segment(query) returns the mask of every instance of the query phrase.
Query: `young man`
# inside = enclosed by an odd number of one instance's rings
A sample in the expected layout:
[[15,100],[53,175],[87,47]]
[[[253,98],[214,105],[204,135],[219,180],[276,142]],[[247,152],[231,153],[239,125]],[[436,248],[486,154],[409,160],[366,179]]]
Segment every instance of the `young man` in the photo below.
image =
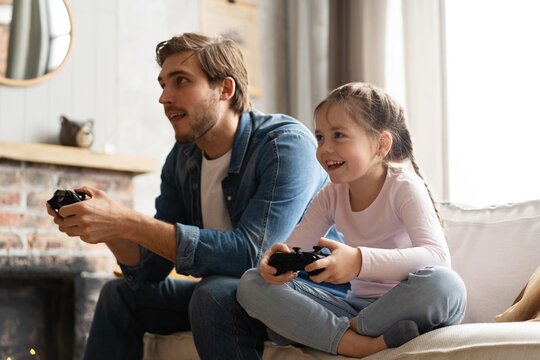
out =
[[[60,230],[71,236],[78,236],[87,243],[106,243],[115,256],[123,271],[124,277],[106,284],[100,294],[85,354],[85,359],[140,359],[142,355],[142,339],[145,332],[165,334],[191,329],[201,359],[241,359],[260,358],[265,331],[264,326],[248,317],[235,301],[238,280],[245,270],[257,265],[262,254],[275,243],[286,239],[300,219],[311,199],[327,180],[315,157],[316,144],[308,129],[292,118],[282,115],[266,115],[250,109],[247,74],[241,52],[233,41],[219,38],[215,39],[192,33],[187,33],[158,44],[156,49],[157,61],[161,68],[158,81],[163,90],[159,100],[175,132],[176,143],[168,156],[162,169],[160,194],[156,200],[156,216],[150,218],[120,204],[98,189],[85,187],[76,190],[86,192],[88,200],[61,208],[58,214],[47,208]],[[178,273],[202,277],[200,282],[167,278],[173,266]]]

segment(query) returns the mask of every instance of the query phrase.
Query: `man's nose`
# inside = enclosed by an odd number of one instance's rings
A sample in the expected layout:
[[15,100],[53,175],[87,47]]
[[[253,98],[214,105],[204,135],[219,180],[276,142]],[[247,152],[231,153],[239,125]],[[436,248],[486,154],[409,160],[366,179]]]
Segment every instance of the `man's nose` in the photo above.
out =
[[159,102],[162,104],[168,104],[172,102],[171,96],[170,96],[168,91],[165,89],[163,89],[160,97],[159,98]]

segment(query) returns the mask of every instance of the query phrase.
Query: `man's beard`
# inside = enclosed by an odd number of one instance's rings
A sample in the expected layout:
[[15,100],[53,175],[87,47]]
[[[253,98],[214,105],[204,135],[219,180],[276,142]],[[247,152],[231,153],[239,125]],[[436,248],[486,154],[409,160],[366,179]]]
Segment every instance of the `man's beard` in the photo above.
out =
[[191,134],[175,134],[176,142],[180,144],[193,142],[199,139],[212,129],[217,122],[219,117],[218,106],[218,99],[210,94],[205,101],[197,106],[189,115],[191,127]]

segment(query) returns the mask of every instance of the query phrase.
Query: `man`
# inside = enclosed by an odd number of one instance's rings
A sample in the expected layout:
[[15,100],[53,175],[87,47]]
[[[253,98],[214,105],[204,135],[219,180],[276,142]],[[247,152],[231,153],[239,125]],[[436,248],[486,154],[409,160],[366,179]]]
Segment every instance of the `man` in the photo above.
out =
[[[238,279],[244,271],[256,265],[264,252],[276,242],[285,240],[298,222],[310,200],[327,179],[315,158],[316,144],[310,132],[296,120],[283,115],[266,115],[250,109],[247,74],[241,52],[233,41],[221,38],[213,39],[190,32],[158,44],[156,49],[157,61],[161,68],[158,81],[163,90],[159,100],[175,132],[176,143],[168,156],[162,169],[160,193],[156,200],[155,218],[145,216],[113,200],[102,191],[88,186],[76,190],[88,194],[88,200],[61,208],[57,214],[49,206],[48,211],[61,231],[90,243],[106,243],[122,268],[124,277],[107,283],[100,294],[85,354],[86,359],[140,359],[142,355],[142,339],[145,332],[164,334],[185,330],[192,330],[198,353],[202,359],[247,359],[260,357],[265,330],[261,324],[249,318],[236,302],[235,296]],[[177,272],[203,278],[200,282],[166,277],[174,266]]]

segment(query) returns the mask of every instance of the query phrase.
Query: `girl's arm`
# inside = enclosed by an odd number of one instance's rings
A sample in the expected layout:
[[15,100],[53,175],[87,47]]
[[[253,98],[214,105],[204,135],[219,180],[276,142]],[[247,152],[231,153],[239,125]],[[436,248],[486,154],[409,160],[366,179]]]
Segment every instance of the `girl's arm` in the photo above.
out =
[[391,280],[400,281],[407,278],[408,274],[430,265],[438,265],[450,267],[450,256],[443,229],[438,219],[433,205],[422,180],[418,178],[417,182],[413,179],[400,184],[392,195],[394,208],[397,216],[400,220],[409,236],[411,243],[409,247],[388,249],[361,247],[362,255],[362,267],[359,278],[366,280]]

